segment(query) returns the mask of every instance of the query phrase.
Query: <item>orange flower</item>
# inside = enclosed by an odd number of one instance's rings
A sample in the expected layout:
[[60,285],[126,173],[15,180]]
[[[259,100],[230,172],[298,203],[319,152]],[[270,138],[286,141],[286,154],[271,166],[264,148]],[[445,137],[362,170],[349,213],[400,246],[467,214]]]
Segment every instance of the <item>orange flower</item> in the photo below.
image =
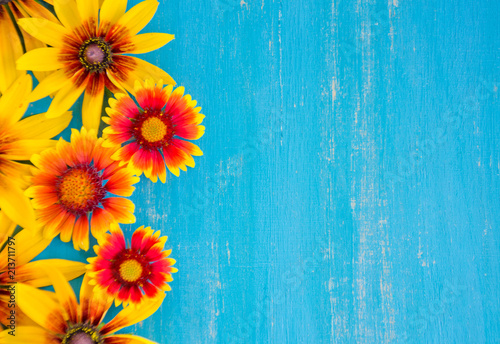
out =
[[33,199],[32,203],[39,222],[43,229],[45,237],[53,237],[61,233],[61,240],[67,242],[72,238],[75,249],[89,250],[89,239],[88,232],[90,223],[92,235],[99,239],[108,229],[111,223],[135,223],[134,204],[124,197],[130,196],[135,188],[132,185],[139,181],[138,177],[132,176],[128,170],[121,167],[109,157],[117,150],[101,146],[104,140],[96,137],[95,131],[87,132],[83,127],[80,133],[73,128],[70,143],[60,139],[55,148],[46,150],[39,155],[34,155],[31,160],[38,169],[34,170],[31,186],[26,190],[25,194]]
[[171,274],[177,272],[177,269],[172,267],[175,263],[174,259],[168,258],[172,250],[163,251],[163,249],[168,237],[160,237],[160,231],[155,232],[150,228],[139,227],[132,236],[131,246],[127,248],[123,232],[118,226],[111,226],[111,234],[107,234],[104,242],[94,247],[97,257],[88,259],[89,263],[89,276],[93,278],[90,284],[96,284],[96,290],[104,290],[109,297],[114,298],[117,305],[123,302],[125,305],[129,303],[138,304],[146,300],[150,300],[155,298],[164,291],[172,290],[168,284],[173,279]]
[[54,0],[54,7],[61,24],[57,24],[41,19],[21,19],[18,24],[33,36],[52,47],[36,49],[27,53],[16,62],[19,69],[38,71],[54,71],[38,85],[30,99],[32,101],[40,99],[51,94],[56,93],[47,113],[47,117],[56,117],[70,108],[83,92],[85,92],[82,112],[84,128],[98,130],[105,87],[114,92],[121,90],[133,91],[133,84],[136,79],[142,80],[154,76],[162,78],[170,83],[175,83],[171,77],[160,68],[137,58],[123,54],[141,54],[155,50],[163,46],[173,39],[173,35],[161,33],[149,33],[137,35],[153,17],[159,3],[155,0],[145,0],[126,12],[127,0],[104,0],[100,6],[99,0]]
[[137,104],[130,96],[123,94],[117,94],[117,100],[110,99],[111,108],[106,109],[109,117],[103,117],[103,121],[110,125],[103,130],[103,136],[113,145],[124,145],[111,157],[123,164],[127,164],[138,176],[144,172],[145,176],[155,183],[159,177],[163,184],[166,180],[166,172],[165,165],[174,175],[179,176],[179,169],[186,171],[186,166],[195,167],[195,162],[192,156],[204,155],[198,146],[186,140],[197,140],[205,133],[205,127],[200,125],[205,116],[200,113],[202,107],[196,107],[196,101],[192,99],[190,95],[184,95],[184,87],[179,87],[174,90],[172,85],[163,87],[160,81],[156,86],[152,80],[148,80],[142,85],[136,81],[135,90]]

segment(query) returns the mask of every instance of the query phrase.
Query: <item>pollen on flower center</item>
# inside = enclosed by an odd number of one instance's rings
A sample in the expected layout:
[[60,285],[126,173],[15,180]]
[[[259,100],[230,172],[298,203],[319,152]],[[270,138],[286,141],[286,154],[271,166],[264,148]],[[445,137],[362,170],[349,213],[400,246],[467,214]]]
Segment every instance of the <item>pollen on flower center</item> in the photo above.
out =
[[101,178],[95,169],[95,168],[88,166],[78,166],[76,167],[70,168],[59,178],[56,188],[60,203],[69,211],[75,214],[79,214],[86,213],[94,209],[104,197],[105,191],[103,187]]
[[102,344],[101,336],[97,329],[91,326],[85,325],[75,327],[71,328],[66,334],[61,343],[62,344]]
[[138,280],[142,275],[143,269],[141,263],[134,259],[128,259],[120,264],[119,270],[121,278],[126,281],[129,282],[134,282]]
[[112,56],[110,47],[107,42],[100,38],[92,38],[85,41],[81,46],[79,50],[78,55],[79,60],[86,70],[90,72],[99,72],[104,70],[111,64],[112,60]]
[[144,139],[150,142],[157,142],[163,139],[167,132],[167,127],[165,123],[160,119],[156,117],[152,117],[145,120],[142,124],[141,129],[141,133]]
[[105,54],[105,53],[99,45],[95,43],[91,43],[85,50],[85,57],[88,62],[93,63],[101,63],[104,59],[106,55]]

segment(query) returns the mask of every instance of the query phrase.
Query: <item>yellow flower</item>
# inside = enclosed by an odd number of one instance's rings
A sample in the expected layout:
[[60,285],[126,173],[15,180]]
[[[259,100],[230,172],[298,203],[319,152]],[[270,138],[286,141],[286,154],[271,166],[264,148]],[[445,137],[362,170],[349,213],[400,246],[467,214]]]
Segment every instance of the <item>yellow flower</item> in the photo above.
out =
[[32,88],[32,80],[30,75],[23,75],[0,97],[0,207],[11,220],[25,228],[31,229],[36,227],[34,213],[28,198],[22,192],[27,186],[26,176],[30,175],[30,166],[21,162],[29,160],[33,154],[38,153],[47,148],[55,146],[56,141],[49,139],[65,129],[71,120],[71,113],[66,113],[61,117],[54,119],[47,119],[44,114],[36,115],[20,120],[29,105],[27,100]]
[[[85,275],[80,292],[80,304],[78,304],[73,290],[57,270],[47,270],[53,283],[58,302],[48,297],[38,289],[24,285],[18,286],[18,305],[23,312],[40,326],[17,326],[16,331],[15,343],[78,344],[89,343],[96,344],[153,344],[155,343],[139,336],[114,333],[119,330],[148,318],[162,305],[164,294],[137,307],[129,306],[120,311],[109,323],[103,323],[103,318],[112,303],[104,294],[93,291],[93,286],[89,285],[89,277]],[[0,333],[0,342],[9,338],[8,329]]]
[[170,84],[175,83],[171,77],[160,68],[135,57],[122,54],[139,54],[149,52],[161,47],[173,39],[173,35],[158,33],[137,34],[153,17],[158,5],[157,0],[145,0],[126,12],[127,0],[104,0],[101,6],[98,0],[54,0],[54,7],[61,24],[54,24],[48,20],[21,19],[18,24],[32,35],[52,47],[36,49],[27,53],[17,61],[17,67],[24,70],[43,71],[54,71],[42,81],[32,94],[31,101],[56,93],[47,113],[47,117],[57,117],[72,106],[82,93],[84,93],[82,113],[84,128],[97,130],[99,126],[105,88],[113,92],[128,90],[133,93],[135,79],[144,80],[151,77],[159,78]]
[[[43,18],[53,22],[57,22],[57,18],[46,8],[42,5],[43,1],[27,0],[0,0],[0,94],[3,94],[10,85],[20,76],[24,74],[24,72],[16,70],[15,62],[23,53],[23,47],[22,40],[27,51],[38,48],[47,46],[21,29],[18,33],[16,25],[11,19],[17,20],[21,18],[31,18],[29,17]],[[43,77],[45,73],[41,72],[35,74],[39,80]],[[49,0],[44,2],[52,4],[52,0]],[[19,32],[22,36],[19,36]]]
[[[44,267],[59,269],[66,280],[73,279],[81,275],[85,272],[85,265],[84,263],[58,259],[51,259],[41,260],[30,262],[35,257],[48,246],[51,240],[43,238],[41,235],[28,230],[23,230],[13,237],[12,236],[16,225],[6,217],[5,213],[0,211],[0,248],[4,247],[0,251],[0,323],[6,326],[9,325],[8,318],[12,309],[9,305],[11,293],[9,288],[18,288],[21,284],[30,285],[34,287],[43,287],[51,284],[51,282],[43,270]],[[15,318],[17,324],[22,324],[27,322],[25,315],[17,309],[15,309],[16,314]],[[17,303],[17,296],[15,291],[14,295]]]

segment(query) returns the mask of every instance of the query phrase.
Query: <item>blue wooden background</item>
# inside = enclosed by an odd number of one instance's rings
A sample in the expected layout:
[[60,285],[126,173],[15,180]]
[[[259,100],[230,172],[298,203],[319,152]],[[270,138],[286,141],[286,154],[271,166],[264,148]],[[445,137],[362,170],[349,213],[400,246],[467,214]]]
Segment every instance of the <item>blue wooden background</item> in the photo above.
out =
[[[143,56],[167,70],[204,107],[206,134],[198,143],[206,155],[196,160],[197,166],[178,178],[170,175],[165,185],[142,180],[132,198],[136,205],[137,225],[123,227],[129,235],[139,225],[149,225],[170,237],[167,245],[180,268],[162,307],[152,318],[121,332],[134,332],[161,343],[500,343],[500,133],[498,88],[500,80],[500,2],[496,0],[379,1],[317,0],[163,0],[155,17],[145,31],[175,33],[176,39],[160,50]],[[56,240],[40,257],[60,256],[82,260],[94,254],[78,252]]]

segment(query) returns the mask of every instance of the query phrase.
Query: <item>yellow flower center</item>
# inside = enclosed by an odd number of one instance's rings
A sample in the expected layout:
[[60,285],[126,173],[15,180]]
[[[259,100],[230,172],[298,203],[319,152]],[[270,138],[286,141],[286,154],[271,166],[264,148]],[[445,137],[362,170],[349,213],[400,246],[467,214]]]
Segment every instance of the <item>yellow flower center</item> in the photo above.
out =
[[167,127],[165,123],[160,119],[156,117],[152,117],[145,120],[142,124],[141,129],[141,133],[144,139],[150,142],[156,142],[162,140],[165,136],[167,132]]
[[120,264],[119,270],[121,278],[126,281],[129,282],[134,282],[138,280],[141,276],[143,271],[142,265],[136,260],[134,259],[128,259]]
[[87,171],[80,169],[73,169],[64,175],[59,187],[60,197],[60,201],[64,204],[72,207],[81,208],[86,207],[89,202],[94,199],[96,188]]

